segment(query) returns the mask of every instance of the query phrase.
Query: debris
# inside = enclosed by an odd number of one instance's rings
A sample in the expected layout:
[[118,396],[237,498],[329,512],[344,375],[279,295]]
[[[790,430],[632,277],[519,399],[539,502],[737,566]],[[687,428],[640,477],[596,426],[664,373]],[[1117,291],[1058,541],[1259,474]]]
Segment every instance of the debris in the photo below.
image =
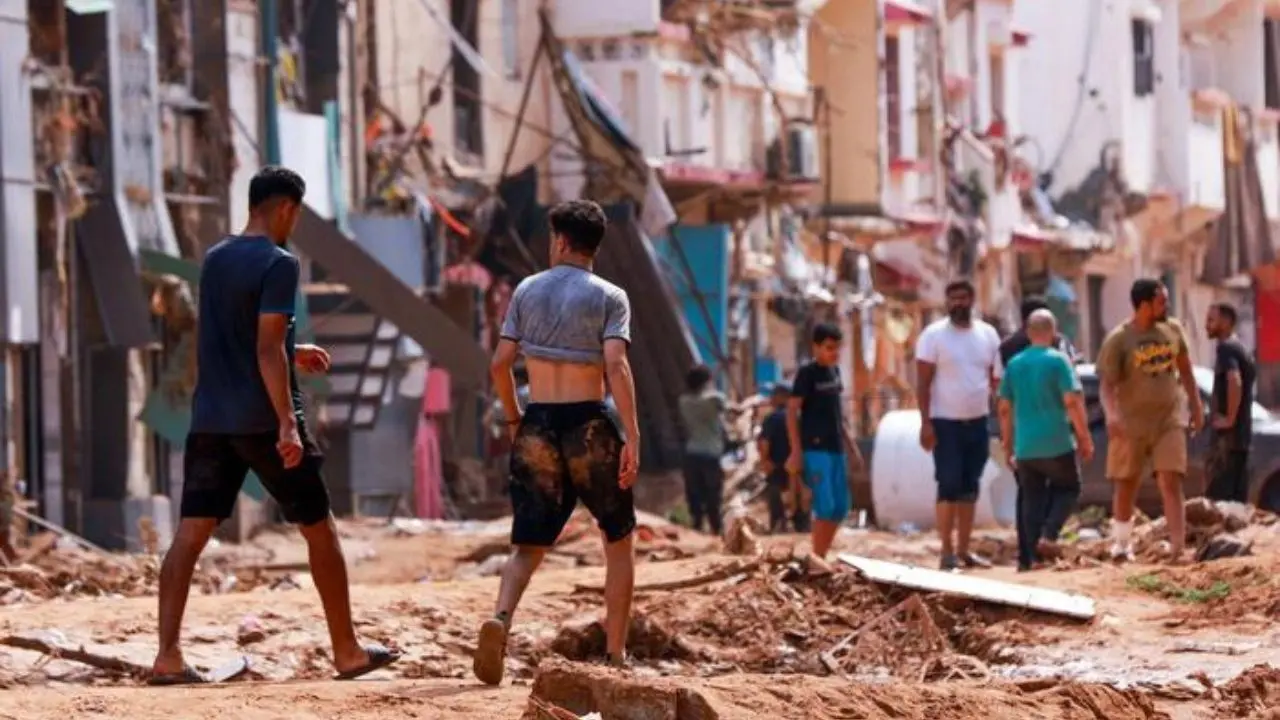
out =
[[14,508],[14,514],[33,524],[55,533],[70,540],[80,546],[109,558],[114,556],[109,552],[67,529],[46,520],[38,516],[31,514],[20,508]]
[[247,616],[243,618],[237,631],[237,644],[242,647],[265,640],[268,634],[266,629],[262,622],[256,617],[252,616]]
[[1227,558],[1248,556],[1252,554],[1252,543],[1247,543],[1239,538],[1227,533],[1221,533],[1213,537],[1198,549],[1196,556],[1197,562],[1203,562]]
[[1202,653],[1234,656],[1247,654],[1260,647],[1259,643],[1237,644],[1210,642],[1202,642],[1185,640],[1176,642],[1167,652],[1174,653]]
[[1019,607],[1090,621],[1096,615],[1095,601],[1086,596],[965,575],[939,571],[849,555],[839,555],[840,561],[858,570],[862,575],[875,582],[932,592],[939,592],[999,604]]
[[54,633],[47,633],[48,639],[37,637],[12,635],[0,638],[0,645],[38,652],[51,657],[78,662],[102,670],[139,677],[145,676],[151,671],[148,667],[117,658],[109,657],[85,651],[83,648],[74,648],[61,643]]
[[[737,562],[691,577],[673,581],[649,583],[636,585],[634,592],[672,591],[690,588],[726,580],[735,576],[751,572],[761,564],[759,560],[743,563]],[[602,593],[606,589],[601,585],[575,585],[575,591],[580,592]]]

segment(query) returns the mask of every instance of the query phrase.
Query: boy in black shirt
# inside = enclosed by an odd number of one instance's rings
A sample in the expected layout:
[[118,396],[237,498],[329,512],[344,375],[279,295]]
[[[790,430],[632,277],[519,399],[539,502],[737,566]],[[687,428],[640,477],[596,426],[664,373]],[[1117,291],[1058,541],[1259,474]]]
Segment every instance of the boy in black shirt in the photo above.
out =
[[812,492],[812,510],[814,518],[812,533],[813,553],[821,558],[825,556],[851,507],[851,494],[849,490],[843,414],[841,404],[843,388],[838,365],[843,334],[836,326],[824,323],[816,326],[812,334],[812,360],[797,371],[788,405],[787,426],[791,452],[786,467],[792,473],[801,473]]
[[1210,307],[1206,320],[1206,333],[1217,341],[1211,411],[1213,439],[1208,460],[1208,485],[1205,496],[1215,500],[1248,502],[1249,479],[1247,469],[1248,455],[1252,433],[1252,406],[1256,372],[1253,361],[1235,333],[1237,315],[1234,307],[1226,303],[1218,303]]

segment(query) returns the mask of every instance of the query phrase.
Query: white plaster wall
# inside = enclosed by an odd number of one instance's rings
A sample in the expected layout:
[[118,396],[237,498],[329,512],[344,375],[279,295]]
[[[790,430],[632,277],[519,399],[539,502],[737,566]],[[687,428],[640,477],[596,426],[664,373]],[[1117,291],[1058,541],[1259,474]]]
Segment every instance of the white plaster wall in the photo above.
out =
[[232,142],[237,163],[230,182],[230,229],[237,233],[248,221],[247,202],[249,183],[262,161],[258,154],[259,134],[259,99],[257,53],[259,41],[256,12],[233,8],[228,9],[227,20],[228,81],[229,105],[232,115]]
[[1028,110],[1019,117],[1022,129],[1041,146],[1044,166],[1053,165],[1054,182],[1050,190],[1055,195],[1078,185],[1098,164],[1100,151],[1108,141],[1124,137],[1127,106],[1131,104],[1133,78],[1129,5],[1106,0],[1076,0],[1069,9],[1062,4],[1030,1],[1016,3],[1014,23],[1033,35],[1028,47],[1020,50],[1020,61],[1033,70],[1019,75],[1018,84],[1008,90],[1019,94],[1019,104]]
[[[656,32],[661,18],[659,0],[627,0],[623,2],[612,2],[597,0],[555,0],[554,7],[555,24],[557,32],[565,38],[608,37],[652,33]],[[523,0],[532,6],[532,0]]]

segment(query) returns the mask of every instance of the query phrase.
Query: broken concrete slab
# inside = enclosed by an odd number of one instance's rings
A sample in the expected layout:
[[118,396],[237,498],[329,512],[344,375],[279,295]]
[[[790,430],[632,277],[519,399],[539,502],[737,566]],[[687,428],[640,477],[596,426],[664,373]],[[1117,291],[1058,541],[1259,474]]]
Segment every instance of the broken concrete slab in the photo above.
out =
[[992,603],[1022,608],[1084,620],[1091,620],[1097,615],[1094,599],[1082,595],[962,574],[946,572],[851,555],[841,554],[838,560],[856,570],[870,581],[929,592],[937,592]]

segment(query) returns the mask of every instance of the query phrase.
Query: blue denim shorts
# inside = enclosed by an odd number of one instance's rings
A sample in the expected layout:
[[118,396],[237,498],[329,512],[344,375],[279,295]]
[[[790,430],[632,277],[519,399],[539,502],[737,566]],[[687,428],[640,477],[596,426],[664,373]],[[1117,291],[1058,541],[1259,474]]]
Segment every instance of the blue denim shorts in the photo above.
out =
[[812,514],[819,520],[836,523],[843,522],[851,510],[851,496],[848,483],[846,459],[845,454],[826,451],[805,451],[804,456],[804,475],[806,483],[812,491]]
[[990,454],[988,421],[986,417],[967,420],[955,420],[936,418],[932,420],[937,442],[933,452],[938,502],[953,503],[973,503],[979,498],[980,480]]

